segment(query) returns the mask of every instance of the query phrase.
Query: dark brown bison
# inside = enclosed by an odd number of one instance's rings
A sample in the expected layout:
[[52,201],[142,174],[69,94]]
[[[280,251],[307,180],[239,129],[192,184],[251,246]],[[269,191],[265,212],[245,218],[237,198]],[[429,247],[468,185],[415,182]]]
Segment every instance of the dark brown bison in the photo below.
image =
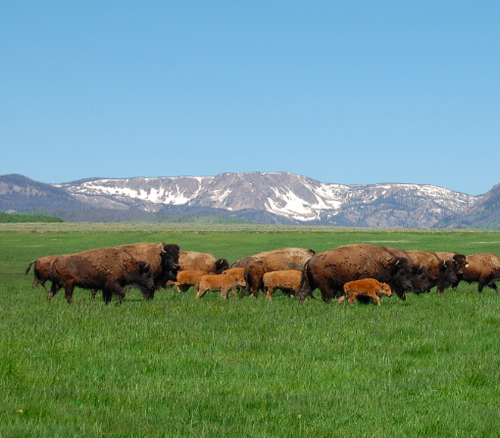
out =
[[263,289],[263,275],[267,272],[282,270],[296,270],[301,271],[304,265],[315,253],[314,251],[300,248],[284,248],[276,250],[265,252],[252,256],[250,260],[246,263],[245,268],[244,277],[247,284],[246,288],[242,290],[240,298],[243,298],[246,292],[250,291],[252,296],[257,297],[259,289]]
[[429,289],[437,285],[437,292],[443,292],[448,287],[454,284],[458,281],[457,270],[457,266],[453,259],[440,259],[437,254],[433,252],[415,250],[407,251],[407,252],[413,264],[418,265],[422,265],[426,268],[429,278],[430,285]]
[[353,303],[356,298],[365,297],[375,300],[378,306],[381,306],[380,297],[381,295],[392,296],[391,286],[386,283],[382,283],[375,279],[371,278],[364,278],[366,279],[355,280],[344,284],[343,291],[343,295],[339,298],[338,303],[342,303],[347,298],[350,305]]
[[469,283],[476,282],[478,283],[478,292],[482,292],[485,285],[493,289],[498,293],[496,283],[500,278],[500,259],[496,254],[484,253],[474,254],[467,257],[468,264],[465,268],[461,279]]
[[225,259],[216,259],[211,253],[203,253],[192,251],[184,251],[180,253],[179,260],[180,270],[203,270],[212,273],[220,274],[223,271],[229,268],[229,262]]
[[459,282],[461,281],[465,268],[468,266],[467,256],[466,255],[451,251],[446,252],[444,251],[435,251],[436,255],[442,260],[447,260],[451,259],[455,265],[456,269],[457,277],[457,281],[451,285],[455,291],[456,290]]
[[149,295],[154,286],[154,278],[147,262],[139,261],[126,251],[115,248],[100,248],[75,254],[59,256],[53,263],[50,278],[53,286],[47,296],[49,302],[61,287],[65,289],[65,297],[71,305],[75,286],[86,289],[102,290],[106,305],[110,302],[113,294],[118,295],[120,304],[125,296],[124,287],[131,285],[139,288],[144,295]]
[[34,270],[34,281],[32,285],[34,289],[40,283],[49,293],[49,288],[44,285],[50,279],[51,265],[54,260],[59,256],[53,255],[49,256],[42,257],[30,263],[25,273],[27,275],[30,270],[32,265],[34,265],[33,272]]
[[366,278],[374,278],[383,283],[388,283],[392,289],[402,300],[406,300],[405,292],[412,289],[418,293],[429,289],[428,277],[424,267],[417,267],[412,264],[405,251],[397,249],[367,244],[352,244],[317,254],[310,259],[305,265],[302,274],[300,288],[300,304],[317,288],[320,289],[323,301],[327,302],[342,293],[344,284],[350,281]]
[[176,281],[177,277],[177,273],[179,269],[180,251],[180,246],[176,244],[138,243],[139,244],[125,245],[116,247],[129,253],[139,261],[147,262],[153,276],[154,282],[154,286],[149,295],[143,298],[150,299],[154,298],[155,291],[160,287],[164,287],[168,281]]

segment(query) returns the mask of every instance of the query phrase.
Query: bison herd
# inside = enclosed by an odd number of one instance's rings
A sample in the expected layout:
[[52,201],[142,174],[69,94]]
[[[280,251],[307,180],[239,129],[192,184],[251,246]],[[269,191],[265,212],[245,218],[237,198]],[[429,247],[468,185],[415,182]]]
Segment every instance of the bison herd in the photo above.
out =
[[[316,254],[312,249],[286,248],[261,253],[238,260],[230,267],[227,259],[216,259],[212,254],[189,251],[181,252],[180,246],[176,244],[141,243],[110,248],[99,248],[74,254],[42,257],[30,263],[25,274],[34,266],[34,277],[33,288],[40,284],[46,289],[48,302],[61,289],[65,289],[65,297],[71,304],[75,286],[91,290],[93,298],[101,290],[105,303],[109,304],[113,295],[118,296],[118,303],[122,302],[128,287],[134,287],[140,290],[144,299],[152,299],[159,288],[176,287],[179,292],[195,287],[197,300],[209,291],[219,291],[225,300],[230,292],[235,296],[240,289],[240,299],[248,294],[256,298],[262,290],[270,301],[275,290],[279,289],[293,296],[299,295],[301,304],[309,297],[314,299],[314,291],[318,289],[324,302],[329,302],[333,298],[339,298],[339,302],[346,300],[351,304],[356,299],[375,302],[380,306],[380,295],[391,296],[394,292],[401,300],[406,300],[406,293],[411,292],[418,294],[429,292],[434,286],[439,293],[450,287],[456,289],[459,281],[477,282],[480,293],[486,285],[498,292],[496,283],[500,278],[500,258],[494,254],[476,254],[468,256],[454,252],[409,251],[370,244],[351,244]],[[50,280],[50,289],[45,283]]]

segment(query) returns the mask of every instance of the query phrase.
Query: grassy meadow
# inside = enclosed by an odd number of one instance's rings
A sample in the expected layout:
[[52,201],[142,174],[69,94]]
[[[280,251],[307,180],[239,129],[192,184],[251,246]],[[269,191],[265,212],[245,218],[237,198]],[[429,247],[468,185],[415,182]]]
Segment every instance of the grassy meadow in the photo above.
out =
[[382,305],[323,303],[320,299],[306,301],[303,305],[277,292],[272,300],[230,297],[226,302],[215,292],[195,301],[193,289],[181,294],[171,290],[159,290],[153,301],[143,301],[139,291],[131,288],[121,306],[105,306],[101,298],[92,302],[89,290],[76,289],[71,307],[60,292],[48,305],[43,288],[32,289],[33,274],[23,274],[31,261],[45,255],[71,253],[93,248],[143,242],[179,243],[183,250],[208,252],[231,261],[266,250],[295,246],[322,251],[352,243],[371,243],[407,249],[453,250],[469,254],[490,251],[500,255],[500,232],[420,230],[394,230],[195,224],[61,224],[0,224],[0,437],[451,437],[500,437],[500,297],[487,287],[481,295],[474,285],[460,284],[457,291],[408,296],[407,302],[382,296]]

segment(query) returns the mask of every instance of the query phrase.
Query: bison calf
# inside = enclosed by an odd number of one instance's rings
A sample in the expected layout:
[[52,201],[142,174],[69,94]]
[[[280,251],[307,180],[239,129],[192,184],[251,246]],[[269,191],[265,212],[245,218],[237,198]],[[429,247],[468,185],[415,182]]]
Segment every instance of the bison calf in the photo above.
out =
[[391,286],[386,283],[382,283],[375,279],[371,278],[364,279],[352,281],[345,283],[343,288],[344,290],[343,295],[339,298],[338,303],[342,303],[348,296],[348,303],[352,305],[355,299],[361,296],[368,297],[374,299],[380,307],[380,295],[392,296]]
[[288,293],[292,296],[297,295],[302,273],[301,271],[289,270],[282,270],[265,273],[263,277],[264,291],[268,300],[271,300],[272,295],[276,289],[280,289],[284,292]]
[[245,287],[247,282],[239,275],[216,274],[218,275],[206,275],[199,278],[198,292],[195,299],[198,299],[204,295],[208,291],[220,291],[223,299],[227,299],[228,292],[232,292],[236,296],[235,288],[240,287]]
[[202,270],[185,270],[183,271],[178,271],[177,276],[177,281],[173,282],[173,284],[177,289],[178,292],[183,292],[187,291],[191,287],[197,285],[200,277],[206,275],[210,275],[208,271]]

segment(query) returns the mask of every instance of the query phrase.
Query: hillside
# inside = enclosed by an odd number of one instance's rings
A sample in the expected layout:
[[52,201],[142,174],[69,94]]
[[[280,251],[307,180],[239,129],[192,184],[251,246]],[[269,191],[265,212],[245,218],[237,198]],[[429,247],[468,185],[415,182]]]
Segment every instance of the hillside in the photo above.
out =
[[302,176],[284,172],[253,172],[242,174],[227,173],[214,176],[193,177],[189,176],[143,178],[93,178],[51,185],[37,182],[20,175],[0,175],[0,211],[21,212],[43,210],[45,214],[59,217],[66,221],[112,222],[129,221],[170,221],[173,216],[188,221],[198,217],[225,218],[222,220],[286,225],[301,224],[357,227],[412,228],[475,228],[500,229],[500,184],[482,196],[473,196],[436,186],[398,183],[385,183],[369,185],[346,185],[321,182]]

